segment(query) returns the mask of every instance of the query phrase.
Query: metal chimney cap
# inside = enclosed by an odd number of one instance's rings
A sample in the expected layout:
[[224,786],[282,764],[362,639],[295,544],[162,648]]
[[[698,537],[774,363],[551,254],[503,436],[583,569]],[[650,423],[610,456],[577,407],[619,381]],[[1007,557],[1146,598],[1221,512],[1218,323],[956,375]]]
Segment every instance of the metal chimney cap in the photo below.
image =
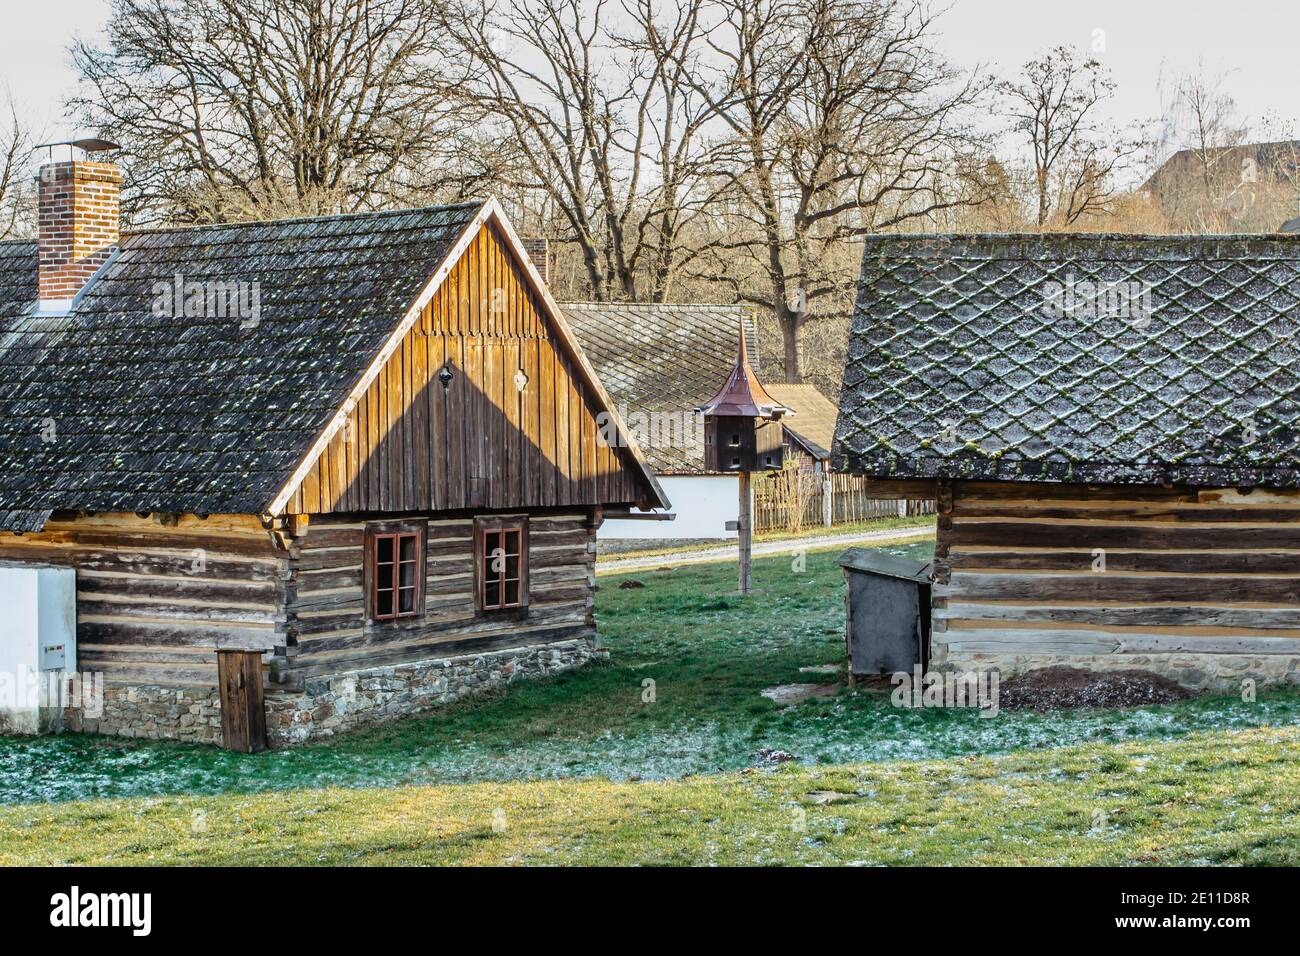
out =
[[33,149],[48,148],[59,146],[70,146],[78,148],[88,153],[117,149],[120,149],[120,145],[100,138],[84,138],[80,139],[39,144]]
[[33,151],[41,149],[49,149],[48,160],[51,164],[55,162],[55,149],[59,147],[66,147],[68,151],[68,162],[76,161],[74,150],[81,150],[84,155],[92,157],[99,152],[120,149],[118,144],[100,138],[82,138],[74,140],[45,143],[33,147]]

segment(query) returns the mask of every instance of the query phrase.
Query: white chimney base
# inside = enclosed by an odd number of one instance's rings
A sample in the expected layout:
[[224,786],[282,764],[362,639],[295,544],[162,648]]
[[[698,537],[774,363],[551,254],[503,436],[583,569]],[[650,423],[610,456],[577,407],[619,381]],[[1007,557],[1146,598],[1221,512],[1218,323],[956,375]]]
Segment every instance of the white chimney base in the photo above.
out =
[[72,310],[74,299],[42,299],[38,301],[36,316],[67,316]]

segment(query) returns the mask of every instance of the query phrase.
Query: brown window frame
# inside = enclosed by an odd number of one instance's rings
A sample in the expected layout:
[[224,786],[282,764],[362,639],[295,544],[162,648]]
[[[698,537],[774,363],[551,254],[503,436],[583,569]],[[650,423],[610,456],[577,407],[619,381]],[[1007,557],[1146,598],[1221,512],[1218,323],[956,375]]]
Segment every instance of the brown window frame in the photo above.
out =
[[[366,531],[364,584],[366,596],[366,615],[369,623],[384,623],[422,617],[425,609],[427,528],[425,524],[404,523],[368,527]],[[401,609],[400,592],[409,589],[401,585],[401,565],[411,563],[401,560],[402,541],[414,539],[414,577],[412,606],[406,610]],[[393,569],[390,588],[380,588],[378,565],[392,563]],[[392,562],[379,561],[381,542],[392,541]],[[386,613],[381,612],[381,594],[391,594],[390,610]]]
[[[529,604],[529,522],[526,516],[484,516],[474,518],[475,605],[477,612],[492,614],[504,612],[526,610]],[[499,599],[497,603],[488,603],[488,588],[494,579],[486,567],[486,561],[490,553],[488,549],[488,537],[495,534],[519,533],[518,570],[517,578],[508,578],[506,566],[495,576]],[[504,601],[508,583],[517,581],[517,601],[508,603]]]

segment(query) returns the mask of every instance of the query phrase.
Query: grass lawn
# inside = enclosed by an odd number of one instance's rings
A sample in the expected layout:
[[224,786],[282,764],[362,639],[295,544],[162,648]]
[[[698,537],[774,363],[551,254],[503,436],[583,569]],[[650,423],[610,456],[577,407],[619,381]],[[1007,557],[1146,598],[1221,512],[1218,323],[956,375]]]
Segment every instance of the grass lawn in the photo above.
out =
[[[843,694],[784,708],[758,695],[765,686],[831,679],[799,668],[836,663],[843,658],[842,578],[835,551],[809,553],[800,572],[789,555],[755,561],[756,596],[734,596],[734,564],[722,563],[599,578],[598,622],[611,662],[373,730],[287,751],[245,756],[197,746],[77,736],[0,739],[0,825],[0,861],[411,862],[577,862],[1014,861],[1296,861],[1300,695],[1276,691],[1252,703],[1220,697],[1127,711],[1002,715],[984,720],[971,711],[895,710],[884,693]],[[780,769],[754,768],[759,748],[786,750],[798,758]],[[811,790],[839,790],[855,797],[822,805],[804,801]],[[927,541],[883,548],[924,558]],[[492,831],[492,813],[504,811],[505,832]],[[619,588],[630,577],[646,587]]]
[[1190,736],[1176,741],[1098,744],[987,757],[820,768],[798,767],[643,783],[578,780],[354,790],[335,788],[261,794],[56,804],[0,810],[0,864],[161,864],[262,865],[293,864],[956,864],[1300,864],[1300,731],[1284,728]]

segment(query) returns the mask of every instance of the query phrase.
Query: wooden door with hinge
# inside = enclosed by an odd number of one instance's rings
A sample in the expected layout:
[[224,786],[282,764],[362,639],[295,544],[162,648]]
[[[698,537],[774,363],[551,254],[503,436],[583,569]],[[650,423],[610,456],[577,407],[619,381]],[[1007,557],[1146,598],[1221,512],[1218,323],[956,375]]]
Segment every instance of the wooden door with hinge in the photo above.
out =
[[221,719],[223,748],[248,754],[266,750],[266,720],[262,674],[262,651],[239,649],[218,649],[218,679],[221,701]]

